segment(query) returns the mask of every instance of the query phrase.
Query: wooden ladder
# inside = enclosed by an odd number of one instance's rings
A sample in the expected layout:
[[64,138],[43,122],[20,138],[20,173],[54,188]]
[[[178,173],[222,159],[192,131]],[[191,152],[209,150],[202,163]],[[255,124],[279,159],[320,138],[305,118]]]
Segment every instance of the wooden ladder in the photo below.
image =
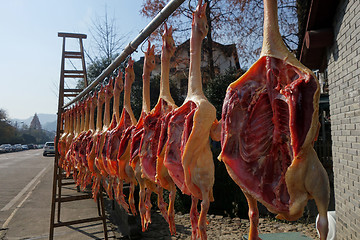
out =
[[[62,37],[63,39],[62,59],[61,63],[60,84],[64,84],[66,78],[70,78],[83,79],[85,86],[88,86],[85,61],[83,45],[83,41],[82,40],[87,38],[87,35],[83,34],[65,33],[58,33],[58,37]],[[66,38],[75,38],[79,39],[79,43],[80,49],[79,51],[66,51],[65,45],[66,41]],[[82,69],[69,69],[65,69],[65,63],[66,59],[77,59],[81,60]],[[63,91],[63,96],[59,96],[59,100],[64,97],[75,97],[78,93],[82,91],[82,89],[66,89],[62,86]],[[58,105],[62,107],[64,105]]]
[[[65,222],[60,220],[61,207],[61,203],[89,199],[93,198],[91,194],[85,194],[70,196],[62,196],[62,187],[66,185],[75,184],[75,181],[62,181],[66,179],[64,176],[64,171],[58,165],[59,159],[60,157],[58,149],[58,144],[60,136],[63,132],[63,121],[62,116],[65,97],[76,97],[83,89],[65,88],[65,80],[69,78],[76,79],[83,79],[86,88],[88,85],[83,45],[82,40],[87,38],[87,35],[83,34],[69,33],[58,32],[58,37],[63,37],[63,42],[61,66],[58,106],[57,125],[57,130],[55,140],[55,154],[53,180],[52,197],[50,224],[50,230],[49,239],[52,240],[54,236],[54,229],[57,227],[68,226],[83,223],[98,221],[102,221],[103,224],[104,236],[106,240],[108,239],[107,233],[106,218],[104,207],[104,201],[102,191],[99,191],[99,195],[97,201],[98,213],[98,217],[79,219]],[[72,38],[79,40],[80,51],[66,51],[65,44],[66,42],[66,38]],[[81,59],[81,69],[76,69],[73,64],[73,69],[65,69],[66,59]],[[55,221],[56,202],[57,204],[57,221]]]

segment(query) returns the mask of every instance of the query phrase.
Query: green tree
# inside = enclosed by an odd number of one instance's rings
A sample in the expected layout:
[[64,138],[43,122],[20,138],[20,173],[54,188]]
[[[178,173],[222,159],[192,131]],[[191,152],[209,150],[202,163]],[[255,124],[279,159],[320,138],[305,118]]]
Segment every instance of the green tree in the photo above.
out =
[[7,114],[5,110],[4,109],[0,109],[0,121],[6,121],[7,119]]
[[9,121],[8,120],[6,111],[4,109],[0,109],[0,144],[7,143],[13,144],[16,143],[17,137],[16,139],[17,133],[17,129],[11,125]]
[[23,133],[22,137],[23,139],[23,143],[26,144],[30,143],[34,143],[36,142],[36,138],[30,134],[28,133]]
[[13,144],[14,142],[14,137],[16,134],[16,128],[10,125],[8,122],[4,121],[0,121],[0,144],[8,143]]

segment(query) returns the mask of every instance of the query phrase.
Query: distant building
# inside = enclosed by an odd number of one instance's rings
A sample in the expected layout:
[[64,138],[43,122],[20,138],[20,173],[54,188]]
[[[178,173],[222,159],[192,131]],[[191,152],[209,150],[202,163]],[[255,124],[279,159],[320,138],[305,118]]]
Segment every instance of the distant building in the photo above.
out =
[[32,129],[41,130],[42,128],[41,124],[38,117],[36,113],[35,114],[30,124],[30,129]]

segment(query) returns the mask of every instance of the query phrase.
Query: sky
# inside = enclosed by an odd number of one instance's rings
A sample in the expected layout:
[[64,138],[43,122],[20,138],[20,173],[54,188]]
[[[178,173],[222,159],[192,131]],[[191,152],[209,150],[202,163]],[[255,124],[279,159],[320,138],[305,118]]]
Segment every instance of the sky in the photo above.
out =
[[[84,40],[84,49],[90,48],[91,40],[90,31],[94,19],[104,16],[106,8],[109,17],[114,17],[119,34],[126,36],[128,40],[125,46],[136,37],[139,33],[151,20],[140,15],[142,0],[30,0],[9,0],[1,1],[0,14],[0,108],[5,110],[9,118],[25,119],[32,116],[36,113],[56,114],[58,105],[58,88],[60,76],[62,39],[57,36],[58,32],[71,32],[88,34],[88,38]],[[141,55],[137,53],[132,56],[137,60]]]

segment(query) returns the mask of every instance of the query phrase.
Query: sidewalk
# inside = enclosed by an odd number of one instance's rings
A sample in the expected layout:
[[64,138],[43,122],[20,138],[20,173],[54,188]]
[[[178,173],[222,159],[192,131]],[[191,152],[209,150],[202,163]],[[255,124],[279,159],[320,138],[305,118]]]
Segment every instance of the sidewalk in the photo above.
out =
[[[24,203],[14,211],[6,230],[1,232],[0,238],[9,240],[16,239],[48,239],[49,237],[52,188],[53,174],[53,169],[51,166],[47,171],[41,181],[31,193]],[[104,239],[102,220],[101,221],[93,222],[55,228],[54,235],[54,239],[78,240],[83,239]],[[61,208],[61,220],[64,221],[79,220],[77,219],[96,217],[98,216],[98,211],[96,202],[91,199],[87,199],[72,202],[62,203]],[[63,196],[77,194],[76,188],[74,188],[75,185],[63,186]],[[116,239],[115,235],[119,235],[119,233],[115,233],[109,219],[109,215],[107,214],[108,218],[107,222],[108,236],[109,239]],[[109,200],[106,204],[109,205]]]

